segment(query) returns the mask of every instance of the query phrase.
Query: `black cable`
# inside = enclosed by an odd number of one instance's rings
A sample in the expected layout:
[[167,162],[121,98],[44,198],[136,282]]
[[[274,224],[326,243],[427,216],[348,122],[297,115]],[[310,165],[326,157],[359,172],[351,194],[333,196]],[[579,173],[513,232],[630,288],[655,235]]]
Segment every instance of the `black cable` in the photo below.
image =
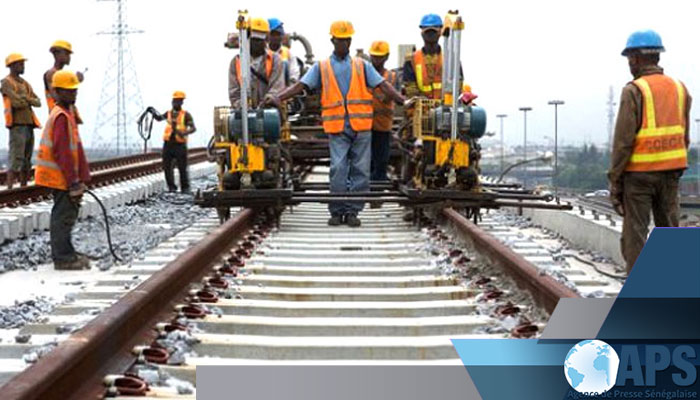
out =
[[152,107],[148,107],[139,117],[137,121],[138,127],[138,132],[141,138],[145,141],[150,140],[153,125],[157,111]]
[[627,279],[627,276],[613,274],[606,272],[602,270],[594,263],[584,259],[574,254],[563,254],[564,257],[569,257],[574,258],[578,261],[588,265],[594,268],[596,272],[614,279],[623,280],[623,281]]
[[107,213],[106,209],[100,199],[90,190],[86,189],[85,192],[92,196],[97,202],[102,210],[105,222],[107,238],[108,243],[110,251],[114,259],[120,262],[124,262],[116,253],[113,247],[112,243],[110,230]]

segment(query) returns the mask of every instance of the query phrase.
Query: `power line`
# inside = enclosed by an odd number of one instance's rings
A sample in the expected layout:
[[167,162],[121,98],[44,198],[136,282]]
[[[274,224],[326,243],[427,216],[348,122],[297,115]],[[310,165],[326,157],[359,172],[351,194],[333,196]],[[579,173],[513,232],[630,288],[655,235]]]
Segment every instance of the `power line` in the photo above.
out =
[[126,154],[136,149],[140,149],[140,144],[135,135],[130,135],[128,127],[136,126],[136,121],[138,114],[143,108],[143,104],[134,63],[129,44],[128,36],[132,34],[139,34],[145,31],[132,29],[126,23],[126,0],[95,0],[99,2],[107,1],[116,2],[116,19],[110,29],[96,33],[100,35],[107,35],[112,36],[112,43],[102,87],[93,136],[93,146],[109,151],[115,150],[118,156],[122,152]]

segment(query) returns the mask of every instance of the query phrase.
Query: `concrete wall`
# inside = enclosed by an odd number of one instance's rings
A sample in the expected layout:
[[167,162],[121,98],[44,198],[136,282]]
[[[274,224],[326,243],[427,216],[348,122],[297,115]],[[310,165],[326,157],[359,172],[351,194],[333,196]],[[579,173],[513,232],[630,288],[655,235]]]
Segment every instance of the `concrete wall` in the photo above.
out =
[[600,220],[596,220],[589,209],[582,216],[578,210],[562,211],[535,209],[523,209],[523,216],[529,217],[535,223],[558,233],[575,245],[582,248],[594,251],[612,260],[619,265],[625,265],[620,250],[620,241],[622,220],[615,218],[615,226],[611,226],[608,219],[600,215]]

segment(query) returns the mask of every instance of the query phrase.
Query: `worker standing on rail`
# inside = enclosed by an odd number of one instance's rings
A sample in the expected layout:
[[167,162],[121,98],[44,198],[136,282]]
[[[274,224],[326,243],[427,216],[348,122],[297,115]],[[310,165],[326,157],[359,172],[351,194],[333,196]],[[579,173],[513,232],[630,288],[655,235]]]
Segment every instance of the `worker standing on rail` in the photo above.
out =
[[[394,103],[390,97],[384,94],[380,88],[374,88],[373,93],[372,151],[371,162],[371,181],[388,181],[387,170],[389,159],[394,110]],[[398,90],[398,81],[396,72],[385,69],[385,64],[389,56],[389,44],[385,41],[376,41],[372,43],[369,52],[372,65],[387,83]],[[372,203],[372,206],[382,205],[380,203]]]
[[82,198],[86,188],[85,184],[91,180],[89,168],[82,145],[75,116],[72,110],[76,100],[79,78],[75,73],[65,70],[58,70],[52,77],[52,89],[57,103],[51,111],[40,141],[35,177],[36,185],[52,188],[54,203],[51,214],[50,233],[51,252],[55,270],[71,270],[90,269],[89,259],[84,255],[76,253],[71,241],[71,233],[77,219]]
[[403,69],[403,80],[406,96],[417,96],[421,95],[434,100],[441,99],[442,93],[442,79],[443,57],[439,43],[440,36],[443,25],[441,17],[436,14],[427,14],[421,18],[420,24],[421,32],[424,43],[422,48],[414,52],[410,58],[405,61]]
[[690,142],[688,122],[692,99],[683,83],[664,74],[663,68],[658,65],[660,52],[665,50],[659,35],[653,30],[636,31],[629,37],[622,55],[627,57],[631,74],[635,79],[623,88],[615,130],[611,164],[608,174],[612,204],[617,212],[624,217],[621,244],[622,254],[627,264],[627,273],[631,270],[647,239],[651,212],[654,216],[654,222],[657,227],[677,227],[679,223],[679,180],[687,166],[687,149]]
[[[402,104],[406,102],[405,98],[380,76],[370,62],[351,57],[349,53],[354,27],[349,21],[337,21],[332,23],[330,30],[334,51],[328,59],[315,63],[299,82],[286,89],[277,96],[270,96],[267,101],[280,107],[281,102],[301,93],[306,89],[321,89],[322,120],[325,133],[329,135],[330,157],[330,193],[367,192],[370,188],[371,133],[373,117],[373,96],[370,88],[379,88],[394,101]],[[365,205],[362,201],[333,201],[329,205],[330,218],[327,223],[333,227],[345,223],[353,228],[362,225],[358,215]]]
[[268,42],[270,50],[279,55],[283,64],[284,78],[285,86],[289,86],[299,80],[300,76],[299,66],[289,47],[282,44],[285,33],[283,25],[283,22],[276,18],[270,18],[268,20],[270,31]]
[[42,127],[31,107],[41,107],[40,100],[28,82],[21,77],[25,70],[25,59],[19,52],[8,55],[5,61],[6,65],[10,70],[10,74],[3,79],[0,88],[3,98],[4,107],[5,125],[9,130],[9,161],[10,167],[7,173],[7,189],[12,189],[16,175],[18,175],[21,187],[26,185],[31,173],[31,162],[34,146],[34,128]]
[[[279,93],[285,88],[284,73],[284,67],[280,56],[267,49],[266,42],[270,29],[268,21],[262,18],[251,18],[249,31],[250,43],[250,53],[251,59],[249,79],[249,93],[248,98],[253,107],[259,106],[267,94]],[[240,68],[240,58],[237,54],[231,61],[229,69],[229,99],[233,108],[240,108],[240,92],[242,75]]]
[[[47,104],[49,112],[51,111],[56,103],[55,96],[52,90],[51,85],[53,74],[57,71],[63,69],[65,66],[70,64],[71,58],[73,52],[71,43],[63,40],[57,40],[50,46],[50,51],[54,58],[54,66],[45,72],[43,77]],[[82,124],[82,120],[76,108],[73,109],[77,124]],[[82,72],[75,72],[81,84],[85,78]]]
[[167,185],[170,192],[177,192],[177,187],[175,184],[173,172],[173,162],[177,162],[180,178],[180,189],[182,193],[190,193],[190,184],[188,174],[187,137],[196,131],[196,128],[191,114],[183,109],[182,106],[186,96],[183,91],[174,91],[172,98],[172,109],[163,114],[154,113],[154,118],[158,121],[166,120],[167,124],[165,128],[163,137],[164,143],[162,153],[163,167]]

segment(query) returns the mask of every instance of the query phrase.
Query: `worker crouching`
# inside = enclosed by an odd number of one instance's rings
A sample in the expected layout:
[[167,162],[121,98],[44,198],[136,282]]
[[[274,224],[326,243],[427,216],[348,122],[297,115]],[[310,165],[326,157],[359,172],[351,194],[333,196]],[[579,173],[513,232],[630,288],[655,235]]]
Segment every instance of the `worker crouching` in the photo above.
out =
[[44,129],[40,143],[35,174],[36,185],[52,188],[54,203],[51,214],[50,235],[51,252],[55,270],[71,270],[90,269],[89,259],[84,255],[77,253],[72,245],[71,234],[77,219],[83,194],[86,188],[85,184],[91,179],[88,165],[81,141],[75,116],[73,111],[80,79],[75,73],[61,69],[53,74],[52,85],[56,99],[56,106],[52,109]]

